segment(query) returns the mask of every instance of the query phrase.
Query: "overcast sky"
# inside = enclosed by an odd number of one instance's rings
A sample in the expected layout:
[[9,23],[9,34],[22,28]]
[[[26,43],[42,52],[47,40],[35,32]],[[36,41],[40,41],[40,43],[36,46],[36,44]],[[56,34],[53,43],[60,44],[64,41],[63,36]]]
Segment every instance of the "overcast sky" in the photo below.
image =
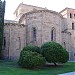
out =
[[45,7],[50,10],[53,10],[58,12],[67,7],[72,8],[74,8],[75,10],[75,0],[6,0],[6,6],[5,19],[12,20],[14,19],[13,13],[20,3],[22,2],[26,4],[37,6],[41,7]]

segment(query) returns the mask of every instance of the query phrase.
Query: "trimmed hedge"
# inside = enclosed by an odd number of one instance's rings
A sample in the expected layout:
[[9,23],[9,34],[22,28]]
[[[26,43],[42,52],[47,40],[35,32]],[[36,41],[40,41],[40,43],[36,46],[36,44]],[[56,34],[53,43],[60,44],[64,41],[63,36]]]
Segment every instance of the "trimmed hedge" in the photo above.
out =
[[48,42],[44,43],[41,47],[43,56],[44,56],[46,60],[50,63],[54,63],[56,66],[56,63],[64,63],[68,61],[69,59],[69,53],[66,51],[67,50],[63,48],[59,43],[53,42]]
[[36,52],[28,51],[22,50],[20,54],[19,62],[18,62],[20,66],[26,68],[24,67],[29,68],[39,67],[44,65],[46,61],[44,57],[40,54]]
[[30,51],[40,53],[40,49],[41,51],[40,47],[31,45],[29,45],[25,47],[24,46],[23,50],[28,51]]

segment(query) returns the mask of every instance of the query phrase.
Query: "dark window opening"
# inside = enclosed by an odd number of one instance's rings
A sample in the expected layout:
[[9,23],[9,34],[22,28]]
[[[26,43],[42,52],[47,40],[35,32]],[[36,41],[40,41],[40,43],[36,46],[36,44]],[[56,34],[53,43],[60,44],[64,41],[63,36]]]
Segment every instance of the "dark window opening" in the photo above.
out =
[[64,47],[66,50],[66,43],[64,41]]
[[53,41],[53,29],[51,32],[51,41]]
[[51,33],[51,41],[56,41],[56,29],[54,28],[52,28]]
[[4,36],[3,41],[3,47],[5,50],[6,44],[6,38]]
[[33,27],[33,41],[36,41],[36,29],[37,28]]
[[74,55],[75,57],[75,52]]
[[74,31],[74,23],[72,23],[72,28]]
[[75,13],[74,16],[75,18]]
[[21,38],[19,37],[17,37],[17,43],[16,41],[17,47],[16,51],[17,50],[20,50],[21,48]]
[[70,12],[70,18],[72,18],[72,14]]
[[19,41],[19,51],[21,48],[21,41],[20,37],[18,37]]

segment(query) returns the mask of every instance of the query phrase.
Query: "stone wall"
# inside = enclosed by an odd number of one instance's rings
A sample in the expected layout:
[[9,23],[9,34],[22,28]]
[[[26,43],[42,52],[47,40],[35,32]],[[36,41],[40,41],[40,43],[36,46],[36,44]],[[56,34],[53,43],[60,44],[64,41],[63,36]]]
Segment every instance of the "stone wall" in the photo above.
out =
[[[75,10],[72,10],[66,9],[62,11],[62,15],[59,13],[54,11],[48,10],[43,10],[39,9],[41,10],[31,11],[30,12],[23,14],[24,15],[20,16],[19,23],[14,21],[8,22],[5,23],[4,30],[4,41],[3,52],[2,50],[3,54],[3,57],[6,58],[14,60],[19,58],[20,52],[24,46],[31,44],[33,45],[42,46],[40,45],[46,42],[51,41],[52,41],[52,35],[54,36],[53,41],[60,43],[69,53],[69,60],[75,60],[75,29],[72,29],[72,24],[73,22],[75,26],[75,23],[74,16]],[[36,34],[36,40],[34,40],[33,31],[33,27],[34,28],[36,29],[36,33],[34,33],[35,36]],[[70,18],[70,13],[73,13],[73,18]],[[52,30],[54,30],[53,34],[52,33]]]
[[47,12],[43,12],[43,21],[42,30],[42,34],[43,38],[42,39],[42,43],[46,42],[51,41],[51,36],[52,36],[51,32],[52,28],[55,28],[55,38],[56,40],[55,41],[61,44],[61,39],[62,41],[61,36],[61,32],[62,20],[62,16],[58,14],[59,13],[52,11],[54,12],[48,11]]
[[[69,60],[75,60],[75,14],[74,16],[75,12],[75,9],[69,8],[65,8],[61,13],[63,16],[65,18],[63,24],[64,22],[64,27],[62,27],[62,28],[64,32],[63,34],[62,32],[62,40],[63,46],[65,43],[65,47],[66,49],[69,53]],[[74,29],[72,29],[72,23],[74,23]]]
[[[42,42],[42,18],[43,16],[41,12],[39,12],[37,13],[28,14],[27,13],[26,18],[27,32],[27,38],[26,41],[27,39],[27,44],[31,44],[40,46]],[[33,30],[34,26],[36,29],[36,41],[33,41]]]
[[6,58],[11,59],[15,60],[13,59],[18,59],[20,54],[20,52],[22,49],[26,44],[26,30],[25,32],[26,28],[25,30],[25,25],[21,24],[22,25],[15,23],[5,23],[4,30],[4,36],[6,43],[5,42],[5,47],[3,47],[3,57]]
[[[57,13],[58,12],[53,11],[43,10],[38,10],[40,11],[33,12],[33,11],[26,14],[22,17],[23,18],[21,19],[26,18],[26,27],[27,25],[26,31],[27,29],[27,35],[26,33],[27,37],[26,41],[27,39],[27,44],[32,44],[36,45],[41,46],[41,44],[43,44],[45,42],[51,41],[51,29],[54,28],[55,28],[56,32],[56,42],[60,43],[61,45],[61,39],[62,41],[61,36],[62,27],[61,29],[62,23],[62,18],[63,20],[62,16]],[[36,33],[36,39],[38,40],[34,41],[31,39],[33,39],[32,35],[33,33],[32,32],[32,28],[35,27],[37,32]]]

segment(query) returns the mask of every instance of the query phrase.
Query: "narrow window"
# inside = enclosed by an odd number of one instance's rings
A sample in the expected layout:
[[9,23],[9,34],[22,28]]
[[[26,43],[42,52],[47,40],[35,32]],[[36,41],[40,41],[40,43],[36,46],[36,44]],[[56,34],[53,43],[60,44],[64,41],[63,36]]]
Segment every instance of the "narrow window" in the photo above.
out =
[[51,30],[51,41],[53,41],[53,30]]
[[7,48],[6,47],[6,38],[4,36],[3,41],[3,49]]
[[64,47],[66,50],[66,43],[64,41]]
[[72,28],[74,31],[74,23],[72,23]]
[[36,29],[37,28],[33,27],[33,41],[36,41]]
[[70,12],[70,18],[72,18],[72,14]]
[[21,41],[20,37],[18,37],[19,39],[19,49],[21,49]]
[[52,28],[51,33],[51,41],[56,41],[56,29],[54,28]]
[[20,50],[21,48],[21,40],[19,36],[17,39],[17,50]]
[[75,13],[74,16],[75,18]]
[[75,52],[74,55],[75,57]]

